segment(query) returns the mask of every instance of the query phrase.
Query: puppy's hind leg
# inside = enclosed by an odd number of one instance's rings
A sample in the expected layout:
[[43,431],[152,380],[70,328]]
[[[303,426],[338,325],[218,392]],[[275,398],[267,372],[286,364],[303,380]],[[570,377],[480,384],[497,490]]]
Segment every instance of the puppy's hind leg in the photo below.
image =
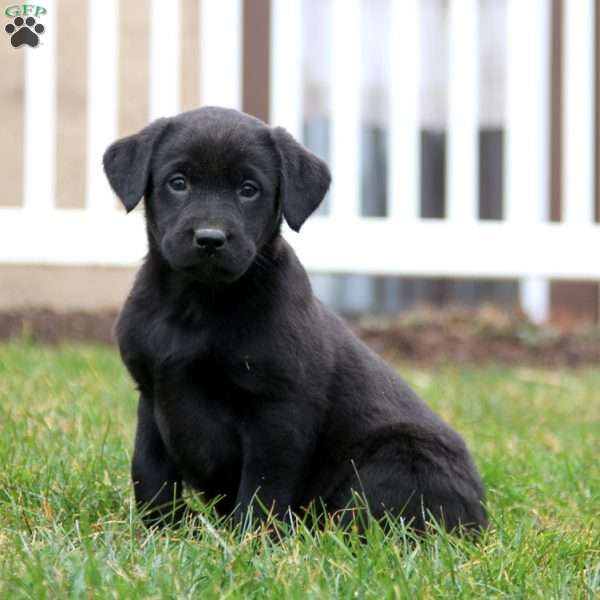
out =
[[[461,530],[475,532],[487,526],[487,521],[483,504],[483,489],[475,468],[462,441],[456,436],[457,443],[450,446],[434,438],[424,439],[421,434],[416,438],[405,433],[392,440],[389,439],[373,453],[363,454],[350,477],[326,500],[330,513],[339,511],[341,524],[346,525],[355,518],[368,512],[368,516],[379,520],[388,515],[395,518],[401,517],[407,525],[420,532],[426,531],[426,523],[433,519],[449,531]],[[358,526],[365,527],[361,516]]]

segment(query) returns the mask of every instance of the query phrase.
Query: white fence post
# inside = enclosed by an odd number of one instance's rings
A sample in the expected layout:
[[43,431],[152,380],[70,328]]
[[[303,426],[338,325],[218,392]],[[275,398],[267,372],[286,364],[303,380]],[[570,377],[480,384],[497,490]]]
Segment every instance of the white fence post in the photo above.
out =
[[333,182],[330,201],[332,217],[341,219],[358,217],[360,213],[360,188],[361,174],[359,149],[360,145],[360,102],[359,98],[360,70],[360,0],[333,0],[332,11],[332,40],[331,101],[333,109],[331,113],[331,162]]
[[18,50],[25,53],[24,104],[24,208],[34,210],[47,210],[55,207],[56,173],[56,13],[57,8],[54,0],[44,2],[47,13],[39,18],[45,30],[40,36],[40,43],[36,48],[23,47]]
[[283,126],[297,139],[302,140],[303,103],[302,76],[302,0],[271,0],[271,41],[270,64],[270,123],[274,126]]
[[420,194],[419,168],[420,164],[420,113],[419,109],[420,59],[420,25],[418,0],[392,0],[390,26],[390,45],[389,76],[390,85],[387,182],[388,214],[391,218],[403,222],[415,220],[419,217]]
[[478,138],[479,134],[478,123],[478,0],[451,0],[449,14],[449,104],[448,121],[446,186],[447,192],[447,218],[452,221],[467,222],[476,221],[478,214]]
[[564,3],[564,25],[563,84],[564,102],[563,106],[562,189],[562,213],[564,222],[584,224],[593,222],[594,218],[594,65],[594,0],[570,0]]
[[118,134],[118,73],[119,25],[118,20],[119,10],[117,0],[106,0],[102,2],[88,0],[87,85],[87,136],[86,177],[86,208],[93,211],[101,211],[114,210],[115,206],[114,196],[103,172],[102,155],[109,144],[115,140]]
[[173,116],[180,111],[181,71],[181,4],[179,0],[151,0],[150,9],[150,62],[149,85],[150,90],[149,103],[150,119]]
[[242,107],[242,66],[241,62],[242,40],[242,5],[241,0],[200,0],[200,92],[202,105],[215,105],[238,109]]
[[[549,3],[545,0],[508,0],[508,52],[507,113],[505,155],[505,220],[512,225],[526,224],[533,226],[546,220],[548,216],[549,106]],[[520,280],[521,306],[534,321],[543,321],[549,314],[549,285],[546,280],[534,277]],[[534,240],[529,252],[536,252]]]

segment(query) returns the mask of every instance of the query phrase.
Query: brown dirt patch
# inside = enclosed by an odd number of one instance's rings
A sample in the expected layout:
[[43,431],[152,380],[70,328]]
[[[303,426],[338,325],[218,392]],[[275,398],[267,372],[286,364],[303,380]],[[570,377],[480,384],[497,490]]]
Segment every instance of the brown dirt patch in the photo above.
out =
[[426,365],[434,363],[447,362],[466,364],[479,364],[493,362],[516,365],[545,366],[587,366],[600,365],[600,329],[591,325],[560,326],[556,324],[538,325],[531,323],[522,314],[485,307],[477,311],[456,309],[448,310],[419,310],[394,319],[363,319],[353,323],[354,329],[364,341],[390,361],[408,361]]
[[[521,315],[487,307],[477,311],[457,310],[418,310],[393,318],[365,318],[351,321],[351,326],[360,337],[376,351],[391,361],[404,361],[424,365],[432,365],[447,362],[463,364],[482,364],[492,362],[514,365],[545,366],[589,366],[600,365],[600,328],[591,326],[534,325]],[[0,339],[25,337],[33,341],[53,344],[68,341],[81,341],[114,344],[112,332],[117,313],[113,311],[91,312],[74,311],[60,312],[44,309],[0,311]]]
[[75,311],[59,312],[48,309],[27,309],[23,310],[10,310],[0,311],[0,340],[23,337],[38,342],[54,344],[67,341],[75,341],[98,342],[106,344],[113,343],[113,326],[117,315],[116,311],[105,311],[95,312]]

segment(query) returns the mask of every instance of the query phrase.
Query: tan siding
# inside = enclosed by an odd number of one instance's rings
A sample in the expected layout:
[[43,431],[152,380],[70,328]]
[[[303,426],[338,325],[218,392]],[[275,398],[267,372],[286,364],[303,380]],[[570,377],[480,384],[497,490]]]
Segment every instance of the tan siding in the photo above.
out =
[[32,266],[16,266],[0,265],[0,310],[28,307],[41,307],[59,310],[90,310],[113,309],[121,306],[133,282],[134,269]]

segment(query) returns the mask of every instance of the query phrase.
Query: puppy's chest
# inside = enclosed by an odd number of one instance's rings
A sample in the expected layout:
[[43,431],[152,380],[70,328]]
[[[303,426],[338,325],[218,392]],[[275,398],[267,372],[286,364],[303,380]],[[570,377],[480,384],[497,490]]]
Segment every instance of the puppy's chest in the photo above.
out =
[[195,397],[203,400],[197,404],[198,410],[212,412],[224,410],[229,414],[235,414],[241,418],[248,411],[254,412],[257,406],[273,395],[273,389],[281,386],[280,367],[276,361],[266,360],[249,352],[236,353],[226,356],[212,355],[199,355],[182,363],[167,364],[156,369],[154,387],[156,396],[163,405],[175,411],[179,410],[182,397]]
[[273,371],[273,367],[258,361],[250,355],[231,353],[228,357],[203,355],[197,355],[191,360],[184,363],[176,361],[156,371],[154,406],[155,418],[162,437],[170,452],[190,480],[202,487],[219,470],[238,463],[241,456],[240,430],[249,414],[257,414],[270,400],[268,391],[271,379],[266,373]]
[[280,390],[281,386],[291,381],[293,377],[287,352],[262,335],[260,331],[227,327],[217,328],[212,326],[205,328],[185,330],[180,328],[169,332],[168,356],[167,360],[156,362],[154,370],[156,381],[185,382],[187,386],[201,390],[209,390],[213,396],[215,391],[221,396],[227,391],[227,395],[235,405],[254,396],[266,397]]
[[180,378],[163,380],[157,387],[154,402],[154,417],[162,438],[170,454],[179,466],[188,481],[199,487],[205,487],[221,469],[227,469],[240,462],[241,448],[239,433],[239,416],[229,400],[228,390],[213,385],[199,385],[192,379]]
[[221,427],[235,427],[247,413],[254,412],[271,399],[281,397],[283,391],[289,388],[293,374],[284,352],[279,351],[252,330],[210,326],[205,328],[195,328],[171,327],[163,329],[160,337],[164,347],[158,348],[157,344],[149,345],[147,361],[153,374],[153,395],[166,423],[171,422],[179,428],[191,422],[196,429],[204,422]]

